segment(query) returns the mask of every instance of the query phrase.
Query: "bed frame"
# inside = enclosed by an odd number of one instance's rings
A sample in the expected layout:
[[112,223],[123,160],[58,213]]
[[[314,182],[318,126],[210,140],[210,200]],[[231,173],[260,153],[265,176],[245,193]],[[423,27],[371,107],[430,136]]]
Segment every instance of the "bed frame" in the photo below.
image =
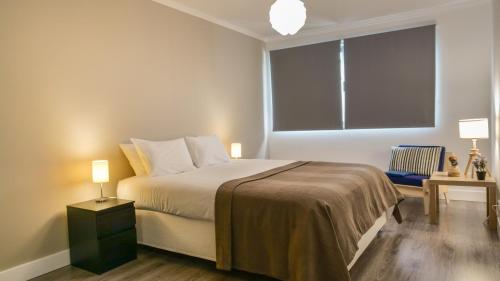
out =
[[[215,232],[215,226],[213,221],[192,219],[155,211],[136,209],[137,222],[136,227],[137,231],[138,243],[144,245],[211,261],[215,261],[216,257]],[[378,233],[392,215],[394,207],[390,207],[382,216],[378,218],[374,224],[362,237],[358,244],[359,248],[353,259],[348,266],[349,271],[355,263],[375,238]]]

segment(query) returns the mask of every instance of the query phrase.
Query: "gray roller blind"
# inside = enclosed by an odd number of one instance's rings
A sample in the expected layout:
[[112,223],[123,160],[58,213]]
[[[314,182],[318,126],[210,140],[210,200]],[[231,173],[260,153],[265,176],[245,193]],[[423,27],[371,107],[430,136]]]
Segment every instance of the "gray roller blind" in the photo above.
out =
[[272,51],[270,52],[272,81],[273,113],[273,131],[321,130],[342,129],[342,118],[339,56],[340,52],[340,41],[334,41],[325,43]]
[[435,123],[435,25],[348,39],[344,40],[346,109],[346,128],[393,128],[416,127],[433,127]]

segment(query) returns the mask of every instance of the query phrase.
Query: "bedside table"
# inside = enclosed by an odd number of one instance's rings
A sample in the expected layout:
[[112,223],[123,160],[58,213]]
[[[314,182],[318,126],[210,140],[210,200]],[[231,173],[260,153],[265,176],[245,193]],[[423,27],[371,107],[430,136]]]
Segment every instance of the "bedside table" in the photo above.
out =
[[137,241],[135,225],[135,212],[134,201],[115,199],[110,199],[102,203],[97,203],[93,200],[79,203],[67,206],[69,240],[71,264],[75,266],[97,274],[101,274],[127,262],[137,258]]
[[497,230],[497,216],[493,206],[496,206],[496,194],[497,186],[496,181],[493,177],[488,177],[484,180],[479,180],[462,176],[460,177],[449,177],[446,172],[435,172],[428,181],[430,190],[430,224],[438,224],[439,216],[438,217],[439,207],[439,185],[459,186],[478,187],[486,188],[486,215],[489,229]]

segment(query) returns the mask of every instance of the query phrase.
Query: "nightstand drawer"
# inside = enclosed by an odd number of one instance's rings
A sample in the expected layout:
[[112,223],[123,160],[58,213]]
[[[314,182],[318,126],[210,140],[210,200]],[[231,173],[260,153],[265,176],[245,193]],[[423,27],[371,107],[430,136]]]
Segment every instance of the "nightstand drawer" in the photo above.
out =
[[134,227],[136,222],[135,219],[135,209],[132,205],[127,207],[118,209],[103,213],[97,215],[96,219],[97,235],[98,238],[101,238],[118,233],[123,231]]
[[136,228],[131,229],[99,240],[99,252],[101,253],[100,260],[99,264],[101,267],[99,271],[104,272],[108,270],[116,267],[129,261],[136,259],[137,255]]

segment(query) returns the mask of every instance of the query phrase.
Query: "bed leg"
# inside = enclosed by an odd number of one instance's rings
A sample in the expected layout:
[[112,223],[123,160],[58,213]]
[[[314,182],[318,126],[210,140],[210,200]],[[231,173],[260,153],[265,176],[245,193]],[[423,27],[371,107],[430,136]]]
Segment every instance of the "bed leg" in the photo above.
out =
[[403,221],[400,211],[398,204],[397,206],[396,204],[393,211],[393,215],[396,220],[398,224],[401,224]]

